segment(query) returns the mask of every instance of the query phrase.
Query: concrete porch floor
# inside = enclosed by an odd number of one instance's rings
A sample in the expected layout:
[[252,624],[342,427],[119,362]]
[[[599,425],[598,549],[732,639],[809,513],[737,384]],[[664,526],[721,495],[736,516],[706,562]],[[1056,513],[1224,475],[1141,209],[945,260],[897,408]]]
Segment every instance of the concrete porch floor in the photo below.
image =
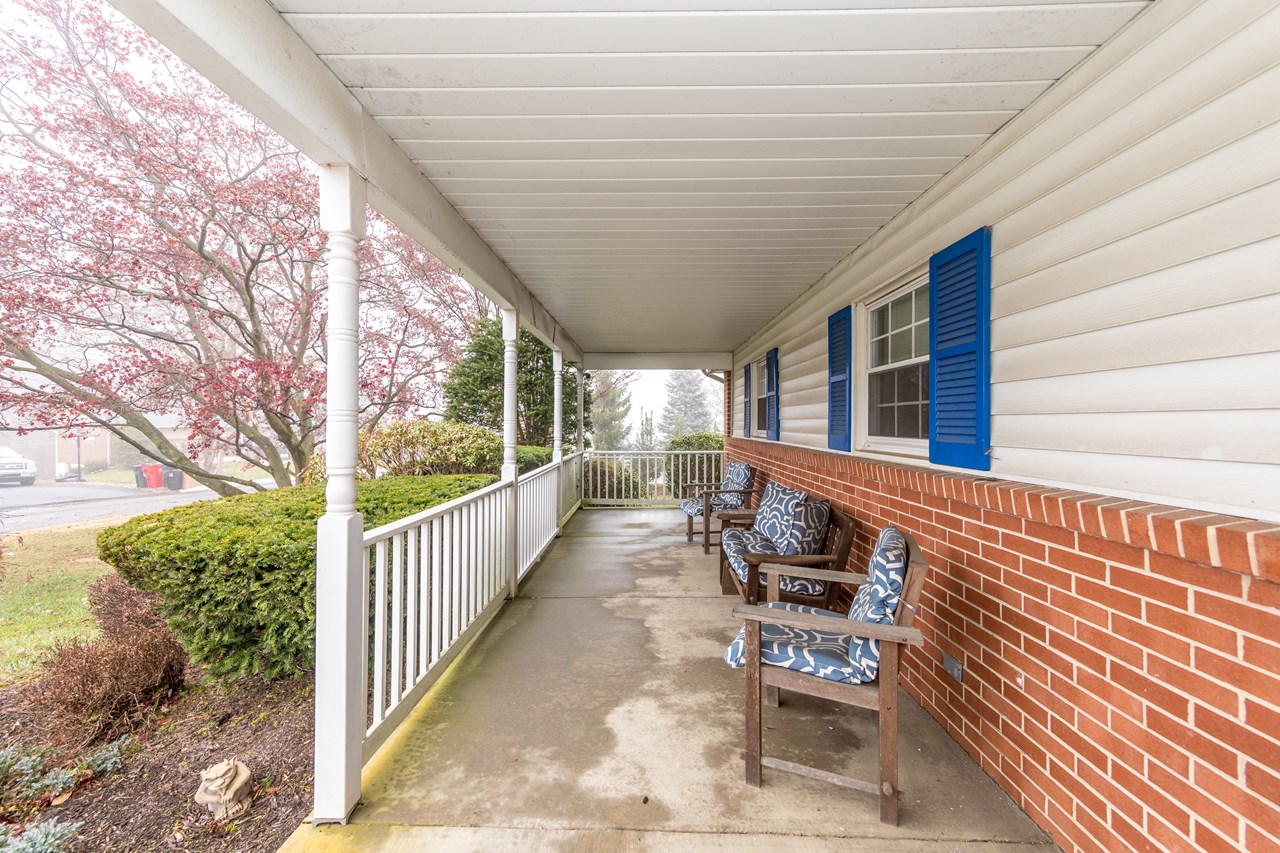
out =
[[[715,557],[684,541],[683,515],[673,510],[599,510],[578,512],[512,602],[364,769],[364,797],[347,826],[300,827],[282,851],[543,850],[1035,851],[1045,853],[1058,849],[917,705],[904,695],[901,740],[902,825],[893,828],[879,823],[875,798],[766,768],[762,789],[745,786],[742,767],[743,675],[720,658],[739,626],[730,614],[735,599],[720,595]],[[871,713],[784,693],[782,708],[764,708],[766,754],[867,778],[874,775],[876,726]]]

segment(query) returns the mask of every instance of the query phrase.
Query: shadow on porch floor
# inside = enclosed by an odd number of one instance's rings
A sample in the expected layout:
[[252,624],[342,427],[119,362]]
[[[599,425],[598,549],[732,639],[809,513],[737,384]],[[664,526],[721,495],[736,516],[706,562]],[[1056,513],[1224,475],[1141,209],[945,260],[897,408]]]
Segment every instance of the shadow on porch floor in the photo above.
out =
[[[510,604],[364,769],[364,797],[348,826],[302,827],[281,850],[700,850],[1053,851],[1057,848],[915,703],[903,695],[901,746],[903,801],[899,828],[879,824],[875,798],[767,769],[761,790],[745,786],[741,761],[743,676],[720,659],[739,624],[729,615],[735,599],[720,595],[715,557],[684,541],[683,516],[672,510],[599,510],[578,513]],[[871,779],[874,774],[876,727],[871,713],[784,693],[781,709],[764,708],[765,753]]]

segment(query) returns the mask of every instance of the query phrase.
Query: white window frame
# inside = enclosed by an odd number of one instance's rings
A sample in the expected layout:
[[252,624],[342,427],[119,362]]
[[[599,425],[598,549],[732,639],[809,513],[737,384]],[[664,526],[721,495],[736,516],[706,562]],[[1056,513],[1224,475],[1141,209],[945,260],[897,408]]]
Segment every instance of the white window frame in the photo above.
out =
[[767,356],[761,356],[759,360],[752,365],[752,438],[767,438]]
[[857,386],[854,390],[858,426],[857,445],[860,450],[877,451],[927,459],[929,454],[928,428],[924,429],[927,437],[920,439],[911,439],[871,435],[870,398],[871,376],[884,370],[929,362],[930,354],[872,369],[872,316],[876,310],[908,293],[929,285],[928,269],[914,276],[906,283],[874,301],[857,306],[857,329],[863,345],[856,348],[856,366]]

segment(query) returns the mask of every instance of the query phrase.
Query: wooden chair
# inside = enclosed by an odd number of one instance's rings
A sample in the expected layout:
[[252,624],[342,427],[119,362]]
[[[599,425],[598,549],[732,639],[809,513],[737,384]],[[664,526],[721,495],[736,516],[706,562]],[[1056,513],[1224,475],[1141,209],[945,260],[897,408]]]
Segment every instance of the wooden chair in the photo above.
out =
[[[762,782],[762,766],[798,774],[878,796],[881,822],[898,824],[898,710],[899,664],[902,645],[922,645],[922,634],[912,626],[928,567],[921,550],[910,535],[899,530],[905,539],[906,565],[899,599],[890,624],[875,624],[779,603],[760,605],[738,604],[733,614],[744,619],[746,687],[745,703],[746,783],[758,788]],[[780,690],[794,691],[876,711],[879,718],[879,781],[874,783],[762,755],[761,714],[762,687],[767,702],[776,708]],[[765,660],[762,654],[762,625],[768,625],[776,637],[779,625],[788,630],[780,632],[798,638],[838,635],[879,641],[878,669],[872,682],[850,683],[791,667],[806,665],[791,647],[803,639],[780,641],[793,660],[787,665]],[[867,575],[766,563],[771,588],[782,572],[822,578],[834,585],[867,581]],[[873,556],[872,573],[880,571]],[[725,660],[736,650],[731,646]],[[872,574],[873,581],[884,574]]]
[[[747,570],[747,579],[742,579],[734,569],[722,543],[720,554],[720,575],[723,594],[739,594],[746,604],[756,604],[761,600],[760,567],[764,562],[795,567],[826,568],[840,570],[845,566],[852,545],[854,529],[853,519],[833,505],[824,541],[817,554],[784,556],[762,551],[743,554]],[[829,609],[834,608],[840,585],[823,581],[822,593],[809,595],[793,591],[779,590],[767,593],[769,601],[786,601]],[[716,512],[724,530],[730,527],[750,527],[755,517],[755,512],[749,511]],[[820,580],[815,576],[803,575],[798,572],[787,572],[788,576]],[[849,572],[838,572],[844,577],[848,578]],[[810,502],[822,500],[811,496]],[[774,579],[771,574],[767,579],[771,584]]]
[[701,517],[704,554],[710,554],[711,538],[710,521],[714,510],[733,509],[744,506],[755,491],[751,487],[755,472],[748,464],[739,462],[730,462],[726,470],[726,480],[722,483],[687,483],[684,487],[684,499],[681,503],[681,509],[686,515],[686,535],[688,543],[693,541],[695,517]]

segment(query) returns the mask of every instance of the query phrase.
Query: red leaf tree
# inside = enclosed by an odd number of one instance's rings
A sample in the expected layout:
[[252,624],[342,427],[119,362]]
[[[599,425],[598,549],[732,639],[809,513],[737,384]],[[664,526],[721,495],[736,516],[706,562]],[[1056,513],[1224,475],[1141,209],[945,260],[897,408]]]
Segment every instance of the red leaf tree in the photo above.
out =
[[[24,0],[0,50],[0,426],[28,428],[104,427],[150,456],[181,469],[223,495],[258,486],[256,479],[287,485],[304,466],[324,432],[324,236],[318,227],[317,172],[298,152],[134,26],[95,0]],[[406,416],[438,403],[438,383],[488,304],[452,272],[386,221],[373,215],[363,251],[361,387],[364,425]],[[190,431],[185,441],[172,442],[154,423],[161,418],[176,419]],[[232,454],[250,463],[246,471],[223,473],[207,460]]]

